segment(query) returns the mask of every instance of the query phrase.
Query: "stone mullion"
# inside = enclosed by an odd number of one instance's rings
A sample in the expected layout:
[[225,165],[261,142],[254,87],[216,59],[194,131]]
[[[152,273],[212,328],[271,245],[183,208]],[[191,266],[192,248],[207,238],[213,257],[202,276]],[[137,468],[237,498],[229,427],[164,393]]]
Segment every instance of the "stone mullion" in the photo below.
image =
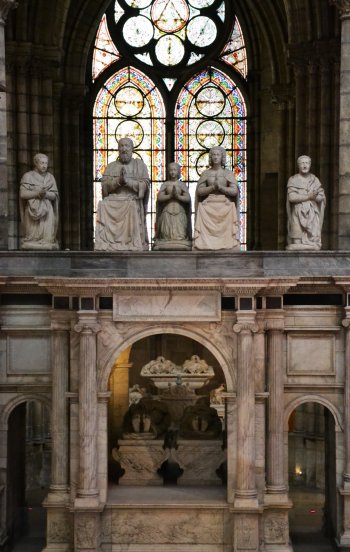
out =
[[338,210],[338,249],[343,250],[350,250],[350,237],[348,229],[350,222],[350,157],[349,153],[350,149],[350,48],[350,0],[331,0],[331,4],[335,4],[339,9],[341,20],[341,52],[340,75],[340,108],[339,131],[339,187]]
[[278,494],[287,492],[284,479],[284,439],[283,416],[284,411],[283,402],[284,386],[282,364],[282,350],[283,330],[277,329],[270,329],[268,332],[268,389],[269,393],[268,408],[268,440],[267,447],[268,451],[267,458],[267,492],[270,494]]
[[99,328],[96,322],[96,312],[79,312],[79,320],[75,328],[80,334],[80,356],[79,379],[79,476],[78,497],[83,498],[98,497],[97,480],[97,412],[96,365],[96,334]]
[[235,505],[239,499],[257,500],[257,493],[255,479],[255,409],[254,354],[254,343],[252,327],[235,324],[234,329],[238,334],[238,359],[237,382],[237,473],[235,499]]

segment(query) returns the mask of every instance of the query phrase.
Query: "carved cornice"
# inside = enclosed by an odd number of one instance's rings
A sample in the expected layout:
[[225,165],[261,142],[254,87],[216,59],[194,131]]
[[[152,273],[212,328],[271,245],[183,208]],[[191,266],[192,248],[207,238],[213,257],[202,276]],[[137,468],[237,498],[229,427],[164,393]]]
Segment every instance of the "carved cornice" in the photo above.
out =
[[0,0],[0,24],[5,24],[8,14],[9,13],[11,9],[17,8],[18,4],[18,1],[14,0]]
[[329,1],[331,5],[335,5],[339,12],[341,18],[350,18],[350,0],[329,0]]

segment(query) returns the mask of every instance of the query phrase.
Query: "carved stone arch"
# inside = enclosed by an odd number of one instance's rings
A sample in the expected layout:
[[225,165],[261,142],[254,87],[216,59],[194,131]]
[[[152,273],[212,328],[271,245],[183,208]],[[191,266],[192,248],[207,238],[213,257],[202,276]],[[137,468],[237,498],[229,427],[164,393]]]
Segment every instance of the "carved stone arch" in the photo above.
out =
[[302,404],[312,402],[320,404],[327,408],[332,414],[334,418],[336,431],[344,432],[344,426],[343,417],[337,408],[332,402],[325,398],[319,395],[308,394],[310,395],[304,395],[295,399],[288,403],[285,408],[284,423],[284,427],[287,432],[288,428],[288,421],[290,416],[295,409]]
[[9,417],[14,409],[19,405],[23,403],[28,402],[36,401],[40,402],[50,410],[51,402],[50,398],[44,395],[36,394],[21,394],[13,398],[4,405],[2,411],[0,415],[0,430],[7,430],[8,421]]
[[162,334],[175,334],[190,338],[198,342],[208,349],[213,355],[219,364],[224,374],[227,390],[229,392],[233,392],[235,385],[235,378],[232,363],[228,358],[229,354],[224,354],[221,346],[220,348],[208,339],[208,333],[198,327],[194,330],[186,327],[171,324],[163,325],[150,325],[141,329],[133,327],[123,336],[123,340],[117,344],[109,353],[108,358],[106,358],[104,364],[100,366],[97,383],[99,392],[108,391],[108,382],[111,371],[116,359],[122,351],[131,345],[142,339],[153,335]]

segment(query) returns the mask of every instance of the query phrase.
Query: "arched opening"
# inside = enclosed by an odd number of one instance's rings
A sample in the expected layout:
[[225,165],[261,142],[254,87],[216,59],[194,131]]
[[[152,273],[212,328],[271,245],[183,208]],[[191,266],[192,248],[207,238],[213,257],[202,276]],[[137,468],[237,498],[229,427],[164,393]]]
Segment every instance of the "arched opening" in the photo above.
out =
[[289,418],[288,431],[288,463],[289,495],[293,503],[289,518],[290,532],[294,550],[304,550],[308,543],[317,543],[321,546],[330,545],[336,536],[337,522],[336,459],[336,441],[335,420],[332,412],[324,405],[314,402],[306,402],[295,408]]
[[46,511],[42,506],[43,501],[47,494],[50,481],[51,447],[49,411],[48,406],[37,400],[30,400],[19,404],[14,408],[8,418],[7,447],[7,483],[6,487],[7,533],[12,544],[21,541],[21,545],[29,547],[33,546],[42,547],[45,543],[46,521]]
[[217,360],[207,348],[191,338],[176,334],[164,333],[144,337],[125,349],[117,358],[112,369],[109,381],[110,391],[108,433],[110,494],[120,495],[120,490],[115,493],[112,487],[161,487],[172,485],[187,487],[215,488],[224,499],[227,475],[225,431],[226,427],[225,408],[223,394],[226,388],[225,376]]

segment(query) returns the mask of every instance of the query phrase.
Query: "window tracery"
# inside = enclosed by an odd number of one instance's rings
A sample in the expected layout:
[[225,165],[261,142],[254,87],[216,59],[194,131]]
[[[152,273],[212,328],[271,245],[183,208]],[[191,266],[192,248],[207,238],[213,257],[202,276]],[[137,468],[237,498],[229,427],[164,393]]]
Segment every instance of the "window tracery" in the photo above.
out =
[[[220,0],[115,0],[101,20],[96,37],[92,60],[92,80],[95,84],[95,97],[93,113],[94,173],[94,214],[101,196],[100,181],[106,165],[117,157],[117,141],[124,136],[131,137],[135,145],[135,154],[145,161],[152,179],[152,192],[148,209],[148,235],[154,237],[155,203],[158,190],[165,177],[165,165],[174,159],[182,165],[182,178],[188,184],[193,198],[198,176],[208,165],[208,149],[215,145],[222,145],[227,151],[227,167],[234,170],[240,187],[241,239],[244,249],[246,241],[246,109],[243,96],[236,84],[235,71],[242,77],[247,78],[247,58],[242,31],[237,18],[233,16],[233,24],[224,44],[222,39],[225,28],[227,34],[227,16],[232,13],[229,1]],[[175,151],[170,151],[172,144],[166,145],[166,129],[173,129]],[[189,67],[193,68],[193,77],[188,79]],[[184,68],[187,75],[187,84],[183,80]],[[207,66],[202,64],[206,58],[209,62]],[[113,66],[116,70],[111,76]]]

